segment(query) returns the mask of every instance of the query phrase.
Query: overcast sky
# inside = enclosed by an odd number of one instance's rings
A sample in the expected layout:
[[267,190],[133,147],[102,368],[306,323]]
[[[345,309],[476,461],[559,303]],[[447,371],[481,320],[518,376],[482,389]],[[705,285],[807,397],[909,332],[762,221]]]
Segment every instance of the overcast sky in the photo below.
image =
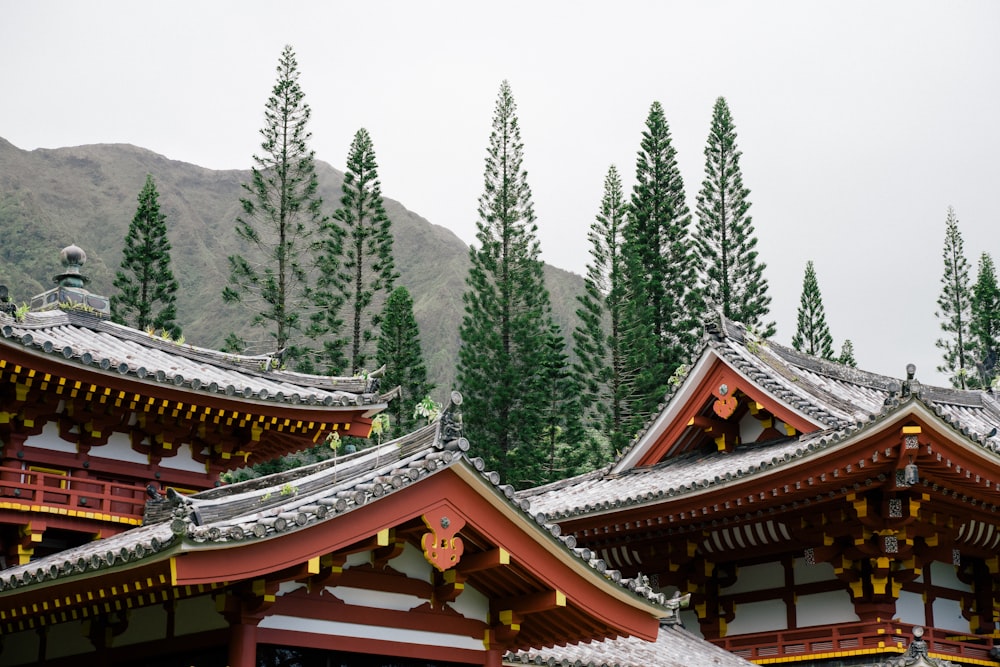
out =
[[509,80],[517,105],[544,260],[582,275],[589,260],[586,233],[597,211],[608,166],[617,165],[630,191],[644,121],[654,99],[663,103],[692,209],[703,176],[705,143],[715,98],[725,96],[736,123],[743,174],[778,325],[777,341],[790,343],[807,259],[814,261],[835,345],[850,337],[862,368],[899,377],[913,361],[923,382],[941,383],[936,306],[943,266],[941,254],[948,205],[955,207],[972,271],[984,250],[1000,263],[1000,2],[848,2],[558,2],[554,1],[452,2],[65,2],[4,0],[0,7],[0,136],[26,150],[96,143],[129,143],[179,160],[217,169],[247,169],[258,146],[264,107],[283,45],[295,48],[307,103],[312,107],[312,147],[319,158],[342,170],[352,137],[363,126],[373,135],[384,194],[472,243],[493,110],[501,81]]

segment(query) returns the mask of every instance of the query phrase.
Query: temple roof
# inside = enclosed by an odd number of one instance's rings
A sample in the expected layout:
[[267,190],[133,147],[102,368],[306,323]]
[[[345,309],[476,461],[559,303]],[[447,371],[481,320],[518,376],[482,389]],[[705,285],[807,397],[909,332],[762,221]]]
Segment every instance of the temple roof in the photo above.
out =
[[549,665],[553,667],[690,667],[694,665],[713,665],[719,667],[746,667],[751,664],[743,658],[731,653],[692,634],[678,624],[662,624],[655,642],[647,642],[631,638],[622,638],[533,651],[523,651],[507,656],[504,661],[506,665]]
[[206,397],[223,397],[319,412],[341,407],[368,407],[373,415],[384,407],[391,394],[379,395],[377,378],[314,376],[279,369],[280,360],[270,355],[248,356],[223,353],[169,340],[114,323],[83,311],[53,310],[27,313],[21,318],[0,311],[0,356],[10,360],[13,352],[26,352],[34,358],[64,368],[73,367],[103,375],[109,385],[115,386],[123,380],[137,381],[149,387],[189,395],[188,401],[195,402]]
[[[132,571],[149,573],[151,566],[169,567],[174,586],[202,585],[264,575],[262,570],[254,570],[252,545],[280,539],[287,546],[270,552],[285,559],[296,558],[296,537],[327,523],[338,537],[355,515],[391,506],[396,496],[411,498],[406,492],[426,484],[437,502],[456,503],[453,493],[439,494],[434,481],[449,478],[473,489],[518,526],[518,531],[555,558],[564,574],[552,571],[552,564],[510,561],[522,586],[533,580],[546,587],[568,575],[603,593],[602,613],[615,615],[628,608],[650,620],[673,616],[663,596],[641,575],[629,579],[612,569],[590,549],[576,547],[576,541],[540,515],[531,514],[527,501],[517,499],[511,487],[500,484],[499,474],[485,470],[483,460],[467,456],[469,444],[460,434],[460,423],[447,412],[441,420],[391,442],[301,468],[183,497],[174,493],[151,501],[144,526],[0,572],[0,608],[31,608],[24,602],[38,596],[61,596]],[[748,664],[677,628],[661,629],[654,648],[644,648],[644,639],[622,638],[582,648],[551,648],[544,655],[573,662],[586,655],[617,656],[617,664],[673,667],[679,664],[699,664],[703,659],[686,662],[680,656],[724,656],[728,664]],[[485,528],[473,507],[462,506],[470,526],[462,532],[467,558],[472,550],[496,548],[497,527]],[[482,590],[503,591],[505,573],[498,570],[473,570],[468,583]],[[231,567],[238,562],[239,576],[221,577],[212,567]],[[528,645],[538,649],[552,645],[552,639]],[[564,617],[554,627],[574,628]],[[190,556],[207,556],[193,565]],[[582,613],[577,599],[572,614]],[[534,570],[546,566],[544,574]]]
[[[898,380],[812,357],[769,341],[755,340],[739,325],[723,319],[709,330],[699,356],[688,374],[618,460],[608,468],[521,492],[518,497],[530,500],[533,511],[543,513],[550,522],[615,511],[621,508],[699,494],[772,472],[856,440],[896,422],[914,416],[936,423],[971,451],[983,454],[1000,468],[1000,403],[992,392],[941,388],[922,385],[912,378]],[[814,431],[768,442],[743,444],[730,451],[689,451],[651,465],[638,465],[644,452],[652,448],[671,421],[683,416],[677,411],[690,401],[700,382],[719,362],[734,370],[751,387],[816,426]]]

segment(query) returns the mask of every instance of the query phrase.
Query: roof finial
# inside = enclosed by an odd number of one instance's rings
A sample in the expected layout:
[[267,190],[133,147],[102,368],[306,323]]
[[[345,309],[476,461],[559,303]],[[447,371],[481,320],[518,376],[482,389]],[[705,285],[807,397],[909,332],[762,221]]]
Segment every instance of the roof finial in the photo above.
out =
[[60,259],[65,271],[53,277],[56,287],[32,298],[30,305],[32,311],[50,310],[61,307],[72,307],[90,311],[102,316],[110,316],[110,303],[107,297],[91,293],[83,287],[90,280],[81,273],[81,268],[87,259],[86,253],[78,246],[72,244],[61,250]]
[[906,365],[906,378],[903,382],[900,394],[902,398],[906,398],[912,395],[918,395],[920,390],[920,382],[915,379],[916,367],[912,362]]

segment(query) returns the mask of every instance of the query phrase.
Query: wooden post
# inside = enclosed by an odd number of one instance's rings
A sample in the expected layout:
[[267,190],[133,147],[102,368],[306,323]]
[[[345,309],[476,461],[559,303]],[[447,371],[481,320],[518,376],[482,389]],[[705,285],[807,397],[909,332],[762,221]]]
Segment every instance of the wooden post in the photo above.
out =
[[502,655],[503,651],[500,649],[488,649],[485,655],[484,667],[501,667],[502,663]]
[[249,624],[240,622],[231,626],[230,630],[229,651],[229,667],[256,667],[256,625]]

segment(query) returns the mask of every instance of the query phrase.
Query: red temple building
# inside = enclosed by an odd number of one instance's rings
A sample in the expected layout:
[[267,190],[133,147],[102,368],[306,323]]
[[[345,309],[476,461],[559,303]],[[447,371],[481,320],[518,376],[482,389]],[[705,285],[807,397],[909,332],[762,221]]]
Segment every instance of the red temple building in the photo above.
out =
[[911,366],[904,381],[827,362],[752,336],[739,325],[720,319],[710,324],[700,354],[655,418],[610,468],[521,493],[535,511],[627,576],[646,575],[660,591],[691,594],[691,608],[683,613],[687,627],[719,646],[753,662],[835,667],[854,665],[1000,665],[1000,453],[1000,402],[992,391],[965,391],[920,385]]
[[232,485],[219,485],[219,473],[313,446],[333,432],[366,437],[374,417],[396,393],[380,391],[377,378],[332,378],[287,372],[276,359],[223,354],[171,341],[106,321],[107,300],[84,289],[82,250],[70,247],[56,288],[34,299],[30,313],[0,304],[0,665],[115,665],[229,667],[343,665],[374,667],[547,664],[633,667],[742,666],[745,659],[700,638],[679,624],[682,597],[668,599],[652,578],[631,567],[628,574],[528,505],[466,451],[456,395],[440,420],[397,440],[293,470]]

